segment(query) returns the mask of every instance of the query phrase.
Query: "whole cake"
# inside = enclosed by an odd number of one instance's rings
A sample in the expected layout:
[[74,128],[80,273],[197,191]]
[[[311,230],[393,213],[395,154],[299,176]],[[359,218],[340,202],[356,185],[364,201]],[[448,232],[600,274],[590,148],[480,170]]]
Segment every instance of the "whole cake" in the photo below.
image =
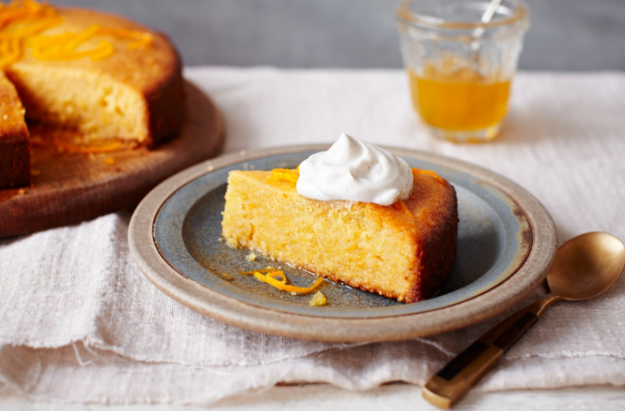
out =
[[[25,109],[27,119],[41,124],[73,130],[82,134],[87,141],[118,140],[135,143],[151,147],[175,135],[184,123],[185,111],[181,61],[175,49],[166,36],[121,17],[92,10],[56,7],[31,1],[9,3],[0,10],[0,62],[7,77],[13,84]],[[0,159],[2,165],[21,161],[22,152],[17,150],[10,156],[4,153]]]
[[[300,174],[295,170],[251,171],[232,171],[229,175],[222,225],[222,234],[230,246],[249,248],[281,261],[295,265],[321,276],[364,290],[409,303],[416,302],[433,295],[443,284],[452,270],[456,251],[458,217],[456,193],[452,185],[432,172],[413,169],[411,185],[404,196],[387,205],[361,201],[310,199],[298,193]],[[376,196],[383,201],[390,202],[388,195],[392,190],[387,187]],[[313,174],[310,179],[323,181],[323,176]],[[354,176],[359,165],[351,168],[350,175]],[[329,175],[336,181],[340,181],[340,177]],[[370,165],[364,168],[376,169]],[[340,183],[337,192],[342,190]]]

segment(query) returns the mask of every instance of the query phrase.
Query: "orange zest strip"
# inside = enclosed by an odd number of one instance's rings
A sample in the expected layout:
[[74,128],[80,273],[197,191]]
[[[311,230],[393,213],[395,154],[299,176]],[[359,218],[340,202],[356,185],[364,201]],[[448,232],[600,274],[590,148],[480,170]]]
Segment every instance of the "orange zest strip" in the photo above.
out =
[[42,4],[29,0],[27,1],[13,1],[9,4],[0,8],[0,29],[2,29],[12,22],[20,21],[19,22],[34,20],[53,15],[55,15],[54,9],[50,6],[46,4]]
[[37,49],[45,49],[51,47],[58,47],[59,43],[63,43],[68,41],[74,37],[74,33],[64,33],[64,34],[44,36],[36,36],[28,38],[26,43],[28,47],[29,46],[35,47]]
[[72,152],[83,154],[93,154],[110,152],[116,150],[122,146],[122,142],[115,142],[107,145],[94,147],[82,147],[73,145],[66,142],[62,140],[57,138],[53,138],[54,144],[63,149]]
[[397,210],[404,212],[405,214],[411,218],[413,218],[413,216],[406,204],[405,204],[403,200],[398,200],[397,202],[393,204]]
[[69,41],[61,46],[61,50],[67,52],[71,52],[84,43],[90,39],[96,34],[100,27],[97,25],[90,26],[81,33],[75,36]]
[[253,270],[248,272],[246,271],[241,271],[240,274],[243,275],[253,275],[255,271],[256,272],[259,272],[264,274],[276,271],[279,271],[272,267],[267,267],[267,268],[259,270]]
[[319,278],[310,286],[306,288],[289,285],[283,283],[270,276],[270,274],[264,275],[258,272],[254,272],[253,274],[255,278],[276,288],[283,291],[292,292],[300,294],[308,294],[312,292],[323,283],[323,278]]
[[0,34],[0,39],[15,38],[20,39],[38,34],[62,23],[62,17],[46,17],[39,20],[33,20],[36,22],[34,24],[26,26],[16,30],[10,31],[5,31]]
[[265,274],[269,277],[281,282],[282,284],[286,285],[287,283],[287,278],[282,271],[275,271]]
[[308,294],[312,292],[323,283],[323,278],[318,278],[310,287],[299,287],[287,284],[288,280],[283,271],[270,267],[260,270],[254,270],[247,272],[244,271],[239,274],[246,275],[252,275],[260,281],[268,284],[280,290],[300,294]]
[[114,48],[112,44],[108,41],[104,40],[100,40],[98,47],[92,51],[89,57],[93,61],[100,60],[110,56],[114,53]]
[[436,173],[432,171],[428,170],[423,170],[415,168],[411,168],[414,175],[427,175],[436,179],[440,182],[445,185],[449,184],[446,180],[441,177]]
[[[24,40],[28,37],[42,32],[61,23],[62,19],[57,16],[54,8],[46,4],[40,4],[31,0],[25,0],[23,1],[13,1],[7,5],[0,8],[0,30],[4,30],[0,33],[0,66],[5,66],[19,60],[23,53]],[[16,27],[8,27],[15,22]]]
[[138,31],[125,29],[102,27],[100,27],[97,33],[98,35],[115,37],[122,39],[133,40],[135,41],[127,45],[131,49],[135,49],[149,46],[152,41],[152,35],[149,33]]
[[0,48],[2,51],[2,56],[0,59],[0,66],[4,66],[13,62],[18,61],[21,57],[20,39],[14,38],[9,38],[11,39],[0,40]]
[[34,38],[29,42],[33,48],[33,56],[41,60],[47,61],[54,60],[71,60],[86,57],[90,57],[92,61],[100,60],[113,54],[114,50],[113,46],[108,40],[100,40],[98,46],[89,50],[79,51],[76,49],[98,34],[101,29],[99,25],[93,25],[80,33],[66,33],[54,36],[42,36]]
[[273,169],[271,175],[267,179],[268,182],[276,182],[283,181],[288,182],[297,183],[299,177],[299,173],[295,170],[287,169],[283,169],[277,168],[279,169]]

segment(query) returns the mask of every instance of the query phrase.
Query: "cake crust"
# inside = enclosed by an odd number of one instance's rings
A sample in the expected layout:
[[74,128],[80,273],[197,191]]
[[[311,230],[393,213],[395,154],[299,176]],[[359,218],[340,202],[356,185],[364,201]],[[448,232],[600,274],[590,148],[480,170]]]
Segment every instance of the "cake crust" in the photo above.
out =
[[0,189],[5,188],[10,188],[29,185],[30,181],[31,159],[31,152],[28,131],[24,119],[24,111],[19,98],[12,84],[8,81],[4,75],[0,71]]
[[382,206],[375,204],[344,201],[321,201],[308,199],[298,194],[292,182],[267,182],[270,172],[256,171],[234,171],[229,174],[222,234],[231,246],[253,249],[278,260],[292,264],[334,281],[340,281],[350,286],[409,303],[419,301],[432,295],[442,286],[452,270],[456,251],[458,215],[455,190],[448,182],[430,175],[416,174],[410,198],[404,201],[404,205]]

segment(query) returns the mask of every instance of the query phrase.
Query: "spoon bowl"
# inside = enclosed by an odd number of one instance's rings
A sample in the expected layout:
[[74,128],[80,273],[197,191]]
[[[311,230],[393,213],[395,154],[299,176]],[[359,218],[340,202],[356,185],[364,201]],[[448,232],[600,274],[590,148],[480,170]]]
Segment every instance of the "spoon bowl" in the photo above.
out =
[[553,265],[547,276],[547,282],[552,293],[567,301],[578,301],[593,298],[607,291],[616,281],[625,267],[625,247],[619,239],[607,233],[599,232],[594,232],[581,235],[570,240],[561,246],[557,254]]

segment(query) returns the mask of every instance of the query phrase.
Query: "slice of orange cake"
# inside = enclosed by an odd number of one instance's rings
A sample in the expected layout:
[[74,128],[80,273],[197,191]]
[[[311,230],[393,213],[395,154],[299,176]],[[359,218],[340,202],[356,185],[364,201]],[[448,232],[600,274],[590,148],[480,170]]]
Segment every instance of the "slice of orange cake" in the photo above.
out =
[[340,281],[350,286],[409,303],[419,301],[432,295],[440,288],[451,272],[455,258],[458,220],[456,193],[452,185],[434,173],[412,169],[412,185],[404,200],[398,199],[390,205],[382,205],[371,202],[340,200],[327,201],[308,198],[299,193],[296,185],[300,177],[297,170],[249,171],[232,171],[229,175],[225,209],[222,222],[223,236],[231,247],[249,248],[281,261],[292,264],[334,281]]

